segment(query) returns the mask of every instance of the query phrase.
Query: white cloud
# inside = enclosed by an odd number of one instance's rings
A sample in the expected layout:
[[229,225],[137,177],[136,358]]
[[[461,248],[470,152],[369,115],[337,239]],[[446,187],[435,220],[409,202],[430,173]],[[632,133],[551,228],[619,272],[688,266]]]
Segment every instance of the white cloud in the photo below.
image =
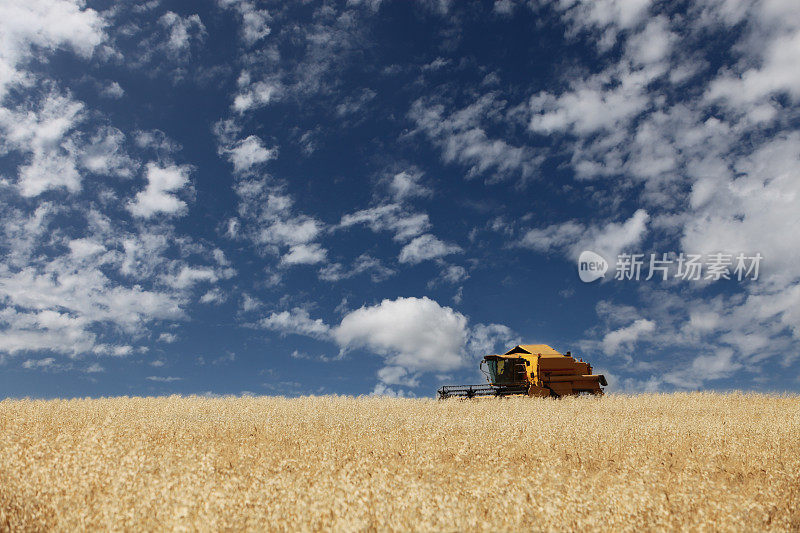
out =
[[277,149],[273,148],[267,149],[260,138],[254,135],[252,135],[235,143],[229,148],[224,150],[227,154],[228,158],[234,166],[234,171],[237,173],[247,172],[253,167],[277,157]]
[[219,274],[215,269],[208,267],[194,267],[187,265],[182,265],[178,272],[176,273],[163,276],[165,283],[178,289],[192,288],[196,284],[202,282],[209,282],[213,283],[219,279]]
[[382,396],[392,398],[401,398],[414,397],[414,394],[404,390],[393,389],[382,382],[378,382],[375,386],[373,390],[370,395],[373,396]]
[[470,329],[467,348],[469,353],[474,356],[482,356],[506,351],[511,347],[521,342],[509,327],[501,324],[477,324]]
[[170,383],[182,380],[183,378],[179,377],[169,376],[149,376],[145,378],[150,381],[164,383]]
[[[0,353],[51,352],[73,356],[89,354],[124,356],[133,352],[133,346],[120,341],[126,337],[140,338],[151,322],[179,320],[184,317],[183,307],[187,302],[191,284],[183,267],[189,267],[184,260],[166,257],[170,244],[177,244],[169,226],[160,225],[160,235],[130,234],[112,220],[83,204],[55,206],[46,202],[29,215],[9,210],[0,213],[4,237],[9,246],[9,252],[0,263],[0,302],[4,303],[0,315]],[[70,216],[83,231],[83,236],[71,239],[52,229],[57,216]],[[169,279],[169,275],[176,275],[174,287],[163,286],[162,279]],[[188,245],[191,241],[184,238],[179,245]],[[199,254],[203,248],[194,246]]]
[[613,355],[617,353],[622,349],[629,350],[640,337],[652,333],[655,329],[656,325],[653,321],[645,319],[638,319],[629,325],[610,332],[605,335],[602,341],[602,347],[606,354]]
[[282,89],[281,85],[275,82],[265,81],[258,81],[247,86],[241,89],[239,93],[235,95],[232,105],[232,109],[240,114],[242,114],[247,111],[259,108],[265,106],[280,96]]
[[19,167],[19,184],[20,192],[23,196],[30,197],[36,196],[50,189],[64,188],[71,192],[78,192],[81,187],[81,177],[75,166],[75,162],[71,157],[59,155],[53,152],[49,152],[42,154],[35,154],[30,163]]
[[200,298],[200,302],[206,304],[211,304],[216,305],[222,303],[227,299],[225,294],[218,288],[215,288],[208,291]]
[[327,256],[327,251],[315,242],[310,244],[298,244],[291,246],[288,252],[281,257],[281,264],[287,265],[310,264],[317,264],[325,261]]
[[222,7],[235,8],[241,18],[241,37],[247,46],[251,46],[271,33],[271,28],[268,26],[272,18],[267,10],[262,10],[256,9],[255,3],[245,0],[220,0],[219,3]]
[[160,342],[169,343],[173,343],[177,341],[178,339],[177,335],[168,332],[164,332],[159,335],[158,340]]
[[[108,347],[108,353],[114,356],[119,357],[124,357],[130,355],[133,351],[133,347],[129,345],[117,345]],[[97,353],[102,353],[98,351]]]
[[253,311],[260,308],[264,305],[260,300],[246,293],[243,293],[241,301],[241,308],[243,312],[248,312]]
[[589,249],[596,250],[600,253],[605,253],[608,257],[615,258],[621,252],[641,242],[646,232],[649,216],[645,210],[639,209],[627,220],[621,223],[610,222],[598,229],[591,228],[587,237],[579,242],[579,246]]
[[[0,212],[0,228],[6,244],[0,266],[0,353],[50,352],[74,356],[85,354],[124,356],[134,352],[124,337],[141,338],[147,325],[154,321],[182,319],[186,296],[182,289],[165,288],[159,281],[165,271],[180,271],[181,259],[167,258],[165,250],[170,243],[179,249],[193,245],[190,238],[174,239],[173,228],[165,224],[157,228],[164,246],[146,247],[148,229],[143,221],[132,235],[128,226],[107,213],[116,211],[116,191],[99,178],[96,187],[83,187],[87,177],[131,177],[140,164],[125,151],[125,134],[111,125],[105,115],[74,99],[71,92],[60,87],[70,81],[46,79],[44,66],[56,50],[69,50],[87,59],[100,49],[99,60],[113,56],[113,49],[103,45],[109,10],[100,14],[79,1],[37,0],[22,2],[14,0],[0,4],[0,102],[9,106],[0,108],[0,155],[13,154],[9,161],[17,161],[15,188],[6,191],[26,197],[23,203],[12,199]],[[118,97],[124,92],[117,82],[110,82],[100,96]],[[5,98],[12,87],[19,98]],[[46,202],[36,197],[52,190]]]
[[[296,307],[290,311],[274,312],[257,323],[262,327],[285,334],[295,334],[336,342],[340,348],[340,357],[350,350],[361,348],[374,352],[383,357],[384,365],[378,372],[379,386],[396,385],[415,387],[421,374],[428,372],[443,372],[459,369],[469,361],[468,355],[483,355],[510,343],[513,335],[508,327],[498,324],[478,324],[470,330],[465,316],[426,297],[401,297],[394,300],[385,299],[379,304],[347,312],[338,326],[331,327],[321,319],[313,319],[306,309]],[[308,356],[296,351],[291,357],[304,358]]]
[[457,284],[462,282],[469,278],[469,275],[464,267],[459,265],[448,265],[442,269],[441,278],[448,283]]
[[532,97],[529,104],[532,114],[529,126],[532,131],[548,134],[556,132],[573,132],[579,135],[589,134],[601,129],[609,129],[620,125],[642,111],[649,101],[643,93],[643,87],[639,84],[624,83],[613,89],[600,88],[608,83],[606,79],[598,79],[577,87],[573,90],[557,97],[544,92]]
[[505,118],[501,111],[506,102],[496,102],[493,93],[480,98],[471,105],[447,114],[443,105],[431,103],[421,99],[413,103],[408,117],[415,122],[418,131],[423,133],[442,150],[442,159],[447,163],[457,163],[469,167],[468,178],[480,175],[490,174],[488,181],[498,181],[517,173],[524,179],[532,177],[541,160],[530,148],[523,146],[514,146],[498,138],[491,138],[484,129],[494,121],[501,121]]
[[93,363],[84,369],[85,374],[86,373],[101,373],[105,371],[104,367],[98,363]]
[[77,169],[77,162],[74,154],[75,148],[69,141],[68,134],[85,118],[84,104],[66,96],[51,92],[43,97],[34,111],[23,109],[16,111],[0,107],[0,130],[3,134],[0,144],[0,150],[16,150],[28,156],[26,163],[18,167],[18,186],[20,194],[27,197],[35,197],[48,190],[62,188],[74,193],[81,189],[81,176]]
[[775,283],[790,283],[800,277],[800,233],[794,232],[776,231],[776,228],[800,226],[800,181],[797,177],[800,166],[800,133],[778,134],[750,155],[737,159],[735,169],[738,175],[712,175],[696,182],[691,199],[694,208],[685,223],[682,241],[683,248],[692,253],[709,253],[720,252],[753,254],[758,251],[765,257],[764,267]]
[[[800,18],[797,14],[797,6],[790,2],[773,1],[769,2],[756,2],[745,12],[712,13],[706,10],[706,15],[718,22],[734,25],[746,21],[744,45],[740,46],[740,60],[732,69],[724,71],[708,85],[706,96],[711,101],[720,101],[732,109],[745,111],[754,122],[759,122],[759,115],[766,108],[771,109],[770,97],[786,94],[795,102],[800,101]],[[774,112],[768,114],[771,119]]]
[[295,308],[290,311],[283,311],[279,313],[274,312],[262,319],[259,323],[264,328],[280,332],[282,335],[291,334],[298,334],[323,339],[328,337],[330,333],[330,327],[320,319],[312,319],[307,310],[300,308]]
[[501,15],[511,15],[516,7],[516,4],[514,0],[495,0],[493,7],[493,11]]
[[458,245],[444,242],[430,234],[424,234],[414,239],[403,247],[398,258],[400,263],[416,264],[428,260],[435,259],[463,251]]
[[139,130],[133,131],[133,140],[139,148],[153,150],[159,153],[168,154],[179,151],[182,147],[174,141],[168,138],[164,132],[157,129],[147,131]]
[[115,285],[95,266],[84,266],[67,270],[68,260],[56,259],[46,266],[44,272],[38,274],[36,268],[28,267],[14,274],[4,268],[0,269],[0,296],[13,306],[0,311],[0,322],[6,326],[0,345],[0,351],[12,354],[19,351],[49,350],[62,353],[77,354],[92,351],[98,337],[92,330],[94,324],[113,323],[124,331],[135,332],[148,320],[180,318],[183,313],[180,307],[182,300],[178,295],[143,290],[137,286],[130,288]]
[[689,365],[665,374],[664,381],[680,388],[701,388],[705,381],[728,377],[734,373],[741,370],[742,365],[734,360],[734,351],[728,348],[722,348],[712,353],[699,355],[694,358]]
[[643,239],[646,233],[649,216],[643,209],[639,209],[627,220],[623,222],[609,222],[603,225],[593,225],[587,226],[575,221],[569,221],[549,226],[544,228],[528,230],[520,240],[518,245],[542,252],[548,252],[552,250],[560,251],[572,259],[577,259],[582,250],[590,250],[602,254],[609,262],[613,262],[622,251],[632,251],[631,247],[640,243]]
[[56,365],[55,359],[51,357],[47,358],[39,359],[37,360],[33,359],[29,359],[22,363],[22,367],[28,369],[53,369]]
[[246,177],[238,179],[235,188],[239,201],[238,210],[240,218],[228,220],[228,235],[233,238],[245,238],[257,246],[257,251],[281,257],[280,265],[285,266],[326,262],[327,250],[314,241],[320,236],[325,228],[324,224],[315,218],[295,213],[292,198],[284,192],[285,188],[279,185],[269,185],[267,178]]
[[277,218],[270,225],[262,229],[259,233],[259,241],[270,244],[293,245],[291,246],[305,244],[317,238],[321,230],[321,223],[315,219],[303,215],[284,219]]
[[106,251],[105,246],[91,239],[82,238],[80,239],[76,239],[69,241],[68,246],[69,246],[71,255],[77,259],[91,258]]
[[425,297],[419,298],[410,297],[383,301],[375,306],[363,307],[347,314],[333,332],[333,337],[342,349],[365,348],[383,356],[387,367],[395,367],[391,370],[383,370],[385,376],[393,376],[399,380],[400,372],[396,367],[401,368],[410,374],[429,371],[446,371],[458,368],[464,363],[464,349],[468,334],[466,317],[450,308],[441,306],[436,302]]
[[572,25],[570,33],[574,35],[583,30],[592,30],[600,33],[600,37],[597,41],[597,46],[601,51],[605,51],[612,47],[621,32],[631,30],[640,25],[648,14],[652,0],[560,0],[556,7],[563,11],[566,19]]
[[390,231],[395,233],[394,240],[403,241],[416,236],[430,228],[429,215],[422,213],[410,213],[399,204],[392,204],[386,204],[344,215],[338,227],[345,228],[360,224],[366,224],[373,232]]
[[89,142],[79,148],[80,153],[79,160],[81,166],[94,174],[127,178],[132,176],[138,165],[124,150],[125,135],[116,128],[106,126],[98,129],[96,133],[90,138]]
[[89,58],[98,46],[106,40],[104,29],[106,23],[98,12],[92,9],[86,9],[82,1],[58,0],[34,0],[28,1],[11,0],[0,3],[0,88],[0,101],[5,96],[6,92],[12,84],[26,83],[30,82],[30,75],[16,70],[22,63],[40,54],[67,48],[83,57]]
[[584,234],[586,229],[583,224],[573,221],[562,222],[564,223],[553,224],[544,228],[535,228],[527,231],[520,241],[520,245],[542,252],[547,252],[554,249],[558,250],[570,246]]
[[171,165],[161,166],[156,163],[152,162],[147,164],[146,177],[148,183],[145,189],[137,194],[134,200],[128,203],[128,210],[136,217],[149,218],[158,214],[181,215],[186,212],[186,203],[175,195],[188,184],[190,167],[186,166]]
[[99,95],[106,98],[115,99],[121,99],[125,92],[118,82],[112,81],[103,87],[100,91]]
[[653,103],[654,95],[649,89],[649,84],[669,72],[671,52],[680,39],[670,29],[667,17],[652,17],[643,28],[628,37],[623,60],[612,64],[596,75],[571,81],[570,89],[557,96],[550,92],[543,91],[531,97],[529,104],[531,115],[529,127],[532,131],[545,134],[558,133],[571,133],[578,136],[584,136],[603,131],[612,132],[617,129],[626,128],[632,119],[648,109]]
[[344,98],[342,102],[335,108],[337,116],[341,119],[351,115],[356,115],[362,112],[371,101],[377,96],[376,92],[369,89],[364,89],[354,96]]
[[379,383],[389,385],[401,385],[409,387],[416,387],[418,384],[418,379],[415,377],[409,376],[406,368],[399,366],[386,366],[378,370],[377,375]]
[[401,202],[407,198],[416,197],[426,197],[431,195],[432,191],[419,183],[422,176],[421,172],[411,171],[412,172],[403,171],[392,176],[389,186],[390,190],[395,202]]
[[363,254],[354,260],[351,266],[346,268],[340,263],[331,263],[320,270],[319,275],[320,279],[334,282],[351,278],[366,272],[370,273],[372,281],[376,283],[384,280],[394,275],[395,271],[383,265],[379,259],[366,254]]
[[169,34],[167,40],[162,44],[167,52],[174,57],[179,58],[184,57],[190,48],[192,41],[199,42],[203,40],[206,30],[199,16],[195,14],[183,17],[171,11],[167,11],[159,20],[159,24],[168,30]]

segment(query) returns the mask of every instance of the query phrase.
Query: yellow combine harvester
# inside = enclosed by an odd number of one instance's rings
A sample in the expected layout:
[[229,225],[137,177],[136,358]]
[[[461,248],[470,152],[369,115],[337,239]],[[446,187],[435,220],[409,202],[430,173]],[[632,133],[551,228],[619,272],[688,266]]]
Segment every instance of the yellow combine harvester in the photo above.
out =
[[568,351],[565,355],[544,344],[534,345],[519,345],[502,355],[486,355],[481,363],[481,369],[487,377],[488,385],[444,386],[438,390],[439,398],[460,397],[526,395],[534,397],[558,397],[588,393],[598,395],[604,394],[601,386],[607,386],[605,376],[592,374],[592,367],[588,362],[576,361]]

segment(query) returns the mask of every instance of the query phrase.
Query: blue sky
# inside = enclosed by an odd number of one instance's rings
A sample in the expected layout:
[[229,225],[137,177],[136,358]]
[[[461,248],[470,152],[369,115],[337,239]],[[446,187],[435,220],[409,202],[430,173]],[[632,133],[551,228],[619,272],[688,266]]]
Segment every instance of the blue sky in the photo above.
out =
[[[520,342],[545,343],[586,358],[608,376],[611,390],[630,392],[698,389],[796,391],[800,388],[800,107],[800,14],[793,0],[655,3],[644,0],[473,3],[360,1],[294,4],[233,0],[123,4],[69,0],[13,0],[0,5],[0,251],[0,390],[3,396],[53,397],[168,394],[376,394],[430,396],[443,383],[479,383],[478,360]],[[730,258],[731,279],[682,279],[677,269],[680,255],[697,255],[706,269],[716,253]],[[578,276],[578,256],[589,249],[609,264],[604,278],[585,284]],[[643,254],[644,274],[640,280],[614,279],[621,254]],[[737,255],[762,258],[758,273],[735,279]],[[668,261],[667,279],[645,279],[651,253]]]

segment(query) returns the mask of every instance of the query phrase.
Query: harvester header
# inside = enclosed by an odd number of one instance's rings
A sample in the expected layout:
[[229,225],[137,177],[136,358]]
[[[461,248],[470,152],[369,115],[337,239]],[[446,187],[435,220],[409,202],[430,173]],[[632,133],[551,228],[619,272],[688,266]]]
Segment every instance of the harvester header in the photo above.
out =
[[503,355],[485,355],[480,366],[487,378],[488,385],[473,385],[443,386],[438,390],[439,398],[460,397],[525,395],[533,397],[560,397],[570,395],[587,394],[602,395],[607,382],[602,374],[594,375],[590,363],[572,357],[570,352],[563,354],[544,344],[526,344],[516,346]]

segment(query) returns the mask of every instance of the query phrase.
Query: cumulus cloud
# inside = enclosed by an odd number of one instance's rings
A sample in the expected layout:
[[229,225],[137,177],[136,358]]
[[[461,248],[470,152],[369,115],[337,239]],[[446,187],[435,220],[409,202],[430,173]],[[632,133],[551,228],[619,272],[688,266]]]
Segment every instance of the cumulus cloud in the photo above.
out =
[[200,298],[200,302],[206,304],[211,304],[215,305],[220,304],[227,300],[226,294],[217,288],[215,288],[208,291]]
[[577,259],[582,250],[589,250],[597,252],[606,257],[608,261],[613,262],[622,251],[630,250],[632,246],[639,244],[645,236],[649,217],[645,210],[639,209],[627,220],[623,222],[609,222],[603,225],[593,225],[587,226],[574,220],[548,226],[544,228],[528,230],[519,241],[519,245],[541,252],[558,251],[564,253],[571,259]]
[[102,87],[99,93],[102,97],[113,99],[120,99],[124,95],[125,91],[118,82],[113,81]]
[[168,30],[168,35],[166,40],[163,44],[164,49],[171,55],[177,58],[184,57],[190,48],[192,41],[198,42],[202,40],[206,33],[206,29],[199,16],[195,14],[183,17],[171,11],[167,11],[158,21],[161,26]]
[[463,250],[457,245],[442,241],[430,234],[424,234],[414,239],[403,247],[401,251],[398,259],[400,263],[417,264],[424,261],[443,257],[452,254],[461,252]]
[[458,368],[464,363],[464,347],[468,337],[467,320],[465,316],[426,297],[420,298],[409,297],[392,300],[384,300],[379,304],[358,309],[347,314],[333,332],[333,337],[343,349],[364,348],[374,351],[385,358],[386,366],[392,369],[384,371],[384,376],[391,376],[395,382],[405,375],[395,367],[400,367],[409,374],[428,371],[446,371]]
[[444,105],[421,99],[413,103],[408,117],[415,122],[418,131],[422,133],[441,149],[443,162],[456,163],[469,167],[468,178],[486,174],[489,182],[498,181],[517,174],[525,180],[533,175],[541,160],[531,149],[525,146],[515,146],[502,139],[490,137],[485,131],[493,122],[502,120],[501,108],[505,106],[505,102],[497,101],[492,93],[483,96],[469,106],[448,113]]
[[133,140],[136,146],[140,148],[154,151],[160,155],[167,155],[181,150],[180,144],[171,139],[161,130],[156,129],[148,131],[138,130],[134,131],[132,135]]
[[423,175],[419,172],[412,171],[412,172],[403,171],[393,175],[389,184],[389,188],[393,197],[395,202],[401,202],[406,199],[413,197],[426,197],[431,195],[433,191],[419,183]]
[[278,97],[281,93],[282,88],[280,84],[272,81],[259,81],[247,85],[241,88],[239,92],[235,95],[232,105],[232,109],[240,114],[265,106]]
[[137,193],[136,197],[127,206],[128,210],[136,217],[149,218],[159,214],[174,215],[181,215],[185,213],[187,208],[186,203],[175,195],[189,183],[190,166],[167,165],[163,166],[152,162],[147,164],[146,171],[147,186],[144,190]]
[[105,370],[103,366],[98,363],[92,363],[83,370],[85,373],[92,374],[105,372]]
[[18,70],[21,64],[41,54],[59,49],[68,49],[81,56],[87,58],[107,39],[104,29],[107,23],[97,11],[85,7],[83,2],[71,0],[34,0],[32,1],[13,1],[3,2],[0,6],[0,34],[3,44],[0,48],[0,101],[5,95],[7,90],[14,84],[24,84],[30,82],[30,77],[26,72]]
[[316,338],[327,338],[330,333],[330,328],[322,319],[312,319],[306,309],[300,308],[295,308],[290,311],[284,311],[277,313],[273,312],[259,322],[262,327],[279,332],[283,335],[290,334],[298,334]]
[[309,244],[298,244],[291,246],[288,252],[281,257],[281,264],[287,265],[310,264],[317,264],[325,261],[327,256],[327,251],[317,243]]
[[607,333],[604,337],[602,343],[604,351],[608,354],[612,355],[619,351],[621,348],[630,349],[635,342],[643,335],[653,332],[655,328],[655,322],[645,319],[638,319],[628,326]]
[[735,352],[729,348],[722,348],[712,353],[699,355],[694,358],[689,365],[665,374],[664,381],[679,388],[700,388],[705,381],[721,379],[727,377],[741,369],[743,365],[734,359]]
[[[382,390],[389,385],[411,387],[417,386],[421,375],[428,372],[444,372],[457,370],[470,362],[472,356],[490,353],[509,344],[515,335],[509,328],[500,324],[478,324],[469,328],[467,316],[426,297],[400,297],[393,300],[385,299],[377,304],[346,312],[338,326],[331,326],[318,318],[312,318],[307,310],[297,307],[289,311],[273,312],[258,322],[260,327],[278,332],[282,335],[296,334],[334,342],[340,347],[340,356],[357,349],[363,349],[383,357],[384,366],[376,373]],[[300,353],[292,357],[301,357]]]
[[476,324],[470,329],[467,347],[470,354],[481,357],[485,355],[508,351],[509,347],[520,344],[520,340],[509,327],[501,324]]
[[[140,287],[128,288],[114,285],[95,265],[63,270],[69,263],[67,259],[53,261],[46,266],[44,272],[38,273],[36,268],[28,267],[16,273],[9,272],[5,267],[0,271],[0,295],[9,306],[0,312],[0,323],[5,327],[0,345],[0,351],[11,354],[28,351],[50,351],[75,355],[98,350],[97,335],[93,330],[104,323],[112,323],[124,331],[135,332],[146,322],[159,319],[176,319],[182,316],[182,296],[145,290]],[[100,346],[100,353],[112,353],[113,349]]]
[[241,26],[240,31],[242,39],[246,45],[251,46],[271,33],[270,23],[272,18],[267,10],[257,9],[255,3],[247,0],[220,0],[219,4],[223,7],[235,9],[238,13],[241,19]]
[[176,273],[167,274],[162,278],[166,284],[179,289],[184,289],[189,288],[200,282],[214,282],[218,280],[220,276],[219,272],[215,269],[210,267],[195,267],[187,265],[182,265]]
[[55,368],[57,365],[55,359],[51,357],[40,359],[37,360],[33,359],[29,359],[22,363],[22,367],[26,369],[45,369],[49,370]]
[[764,266],[774,281],[781,284],[790,283],[800,276],[800,235],[774,230],[786,225],[793,227],[800,223],[800,211],[797,200],[800,196],[800,182],[797,178],[797,170],[800,166],[800,133],[779,134],[751,154],[736,161],[736,177],[723,175],[709,176],[695,183],[691,198],[695,210],[684,226],[682,244],[684,249],[693,253],[707,253],[724,252],[733,254],[745,252],[749,255],[759,252],[766,258]]
[[367,254],[362,254],[354,260],[352,264],[347,268],[340,263],[332,263],[326,266],[319,271],[319,276],[322,280],[334,282],[354,277],[364,273],[369,273],[372,281],[376,283],[384,280],[396,274],[391,268],[384,266],[380,260]]
[[467,271],[463,266],[457,265],[446,265],[442,270],[440,275],[443,281],[448,283],[457,284],[462,282],[469,278],[469,275]]
[[162,383],[170,383],[182,380],[182,377],[168,376],[149,376],[145,378],[149,381],[157,382]]
[[277,151],[275,148],[267,149],[264,145],[261,139],[254,135],[251,135],[246,138],[235,143],[231,147],[223,149],[230,161],[234,166],[234,170],[237,174],[249,171],[252,167],[273,159],[277,156]]
[[745,32],[738,62],[732,67],[723,71],[708,86],[705,97],[711,101],[722,103],[732,110],[742,110],[755,122],[759,122],[766,112],[768,118],[774,118],[775,108],[770,98],[781,95],[786,95],[795,102],[800,101],[800,30],[800,18],[791,2],[755,2],[746,9],[715,9],[707,5],[703,13],[705,21],[730,26],[744,24]]
[[562,10],[566,19],[570,25],[570,32],[574,37],[578,32],[589,30],[597,33],[600,37],[596,42],[601,51],[606,51],[616,42],[620,33],[634,29],[642,23],[648,14],[652,4],[652,0],[563,0],[556,5],[557,9]]
[[[147,336],[149,325],[182,320],[193,285],[227,277],[231,271],[213,263],[207,268],[197,263],[210,262],[212,254],[205,245],[175,231],[168,221],[159,220],[154,230],[147,219],[156,212],[184,212],[186,204],[175,196],[187,183],[189,166],[150,163],[145,173],[149,185],[126,205],[139,219],[133,229],[128,218],[119,214],[118,191],[105,179],[134,177],[141,164],[132,148],[157,150],[159,159],[176,147],[162,132],[136,132],[133,145],[128,145],[128,136],[98,109],[75,99],[74,93],[63,86],[69,81],[48,79],[45,66],[55,51],[73,53],[80,59],[115,57],[105,33],[112,11],[97,13],[79,1],[35,0],[28,2],[4,2],[0,7],[0,152],[10,162],[3,179],[5,199],[0,215],[3,252],[0,267],[0,354],[62,354],[74,357],[88,354],[124,357],[147,348],[133,346]],[[54,357],[44,357],[27,364],[34,369],[73,368]],[[102,97],[117,98],[125,93],[117,81],[97,86]],[[81,370],[92,374],[104,370],[98,363]],[[172,22],[163,19],[177,39]],[[148,135],[153,142],[141,142]]]
[[655,96],[649,90],[649,84],[668,73],[670,64],[668,60],[672,47],[678,42],[678,37],[670,29],[667,19],[663,17],[654,17],[638,32],[630,36],[626,43],[625,60],[614,64],[595,76],[573,81],[569,90],[557,95],[550,92],[540,92],[529,100],[531,115],[529,127],[532,131],[543,133],[571,133],[578,136],[590,135],[602,130],[611,131],[616,128],[625,128],[632,119],[649,108]]
[[[664,14],[625,25],[618,21],[598,22],[585,12],[586,5],[565,15],[578,26],[594,30],[610,26],[623,54],[618,61],[609,61],[599,75],[572,82],[572,91],[531,99],[531,130],[572,135],[570,163],[581,180],[615,179],[612,195],[640,192],[639,201],[647,204],[648,217],[644,222],[677,251],[706,254],[721,252],[773,257],[763,262],[760,282],[740,286],[741,292],[718,294],[711,306],[695,286],[679,297],[667,291],[641,301],[641,313],[658,324],[658,329],[640,337],[655,358],[667,355],[666,347],[681,342],[683,352],[669,355],[688,367],[696,364],[706,370],[689,382],[685,374],[665,380],[655,373],[651,382],[676,386],[680,382],[701,386],[704,380],[729,376],[731,368],[756,368],[751,359],[775,358],[788,365],[799,341],[796,305],[786,295],[795,294],[800,276],[797,239],[793,233],[774,230],[798,224],[796,175],[800,159],[800,139],[785,118],[793,116],[798,98],[796,73],[800,64],[800,17],[789,2],[708,2],[689,6],[689,16]],[[597,108],[603,115],[574,115],[575,108],[558,104],[584,90],[594,90],[604,97],[627,86],[631,91],[631,110]],[[737,27],[732,48],[718,52],[729,60],[722,69],[713,72],[702,58],[711,52],[697,39],[692,47],[675,46],[686,37],[730,34]],[[532,233],[527,244],[544,250],[562,239],[581,241],[574,225],[563,224]],[[615,324],[602,334],[610,335],[608,349],[616,349],[614,332],[637,333]],[[637,234],[637,224],[616,231],[618,241]],[[603,205],[617,211],[613,199]],[[683,354],[704,352],[691,358]]]
[[0,144],[0,150],[15,150],[27,156],[26,162],[18,167],[18,180],[17,184],[20,194],[27,197],[35,197],[48,190],[63,188],[70,192],[78,192],[81,188],[81,177],[75,155],[75,148],[70,141],[69,133],[84,119],[84,104],[64,95],[51,91],[39,101],[36,110],[25,109],[13,110],[6,108],[0,108],[0,130],[4,134]]
[[80,166],[92,173],[103,176],[113,176],[125,178],[131,177],[139,165],[126,153],[124,146],[126,138],[123,132],[116,128],[105,126],[98,129],[85,145],[81,147],[78,159]]
[[329,252],[316,241],[321,235],[326,226],[316,218],[295,212],[293,198],[285,192],[286,187],[268,177],[255,177],[244,171],[275,156],[275,149],[265,150],[256,136],[251,136],[240,142],[230,141],[238,133],[235,125],[218,124],[216,130],[223,151],[228,151],[228,146],[247,147],[236,157],[241,157],[236,173],[240,175],[237,179],[234,189],[238,197],[238,216],[227,221],[227,235],[232,238],[246,239],[253,243],[261,253],[280,257],[281,266],[325,263]]
[[394,239],[398,241],[407,240],[420,234],[430,228],[429,216],[424,213],[410,213],[399,204],[393,203],[357,211],[343,216],[339,224],[339,228],[346,228],[360,224],[365,224],[373,231],[377,232],[384,231],[394,232]]
[[[258,236],[260,241],[269,244],[276,244],[291,245],[295,246],[307,243],[315,239],[320,233],[322,225],[318,220],[306,216],[300,215],[301,216],[292,217],[285,219],[278,218],[269,225],[261,230]],[[288,198],[271,195],[268,202],[278,202]],[[288,213],[288,208],[279,210]]]
[[[149,233],[145,224],[132,234],[122,222],[102,213],[105,203],[97,199],[92,188],[85,192],[86,198],[56,196],[47,201],[36,201],[31,205],[0,209],[0,227],[5,245],[0,268],[0,301],[4,305],[0,315],[0,353],[56,353],[74,356],[85,354],[124,356],[133,353],[134,347],[120,340],[126,338],[142,338],[147,326],[156,321],[175,321],[185,317],[183,306],[187,303],[187,294],[200,278],[209,282],[227,275],[222,269],[213,272],[192,266],[182,258],[169,257],[169,246],[191,246],[194,254],[205,254],[204,247],[185,237],[178,239],[169,225],[160,225],[157,235]],[[94,173],[124,176],[139,165],[126,152],[123,145],[124,135],[112,126],[103,126],[88,136],[78,132],[67,144],[77,165]],[[66,126],[57,117],[49,118],[48,113],[29,113],[30,123],[16,125],[29,131],[20,138],[32,138],[43,146],[53,142],[45,139],[61,139]],[[67,232],[57,221],[60,216],[75,222]],[[47,122],[52,125],[38,132]]]

